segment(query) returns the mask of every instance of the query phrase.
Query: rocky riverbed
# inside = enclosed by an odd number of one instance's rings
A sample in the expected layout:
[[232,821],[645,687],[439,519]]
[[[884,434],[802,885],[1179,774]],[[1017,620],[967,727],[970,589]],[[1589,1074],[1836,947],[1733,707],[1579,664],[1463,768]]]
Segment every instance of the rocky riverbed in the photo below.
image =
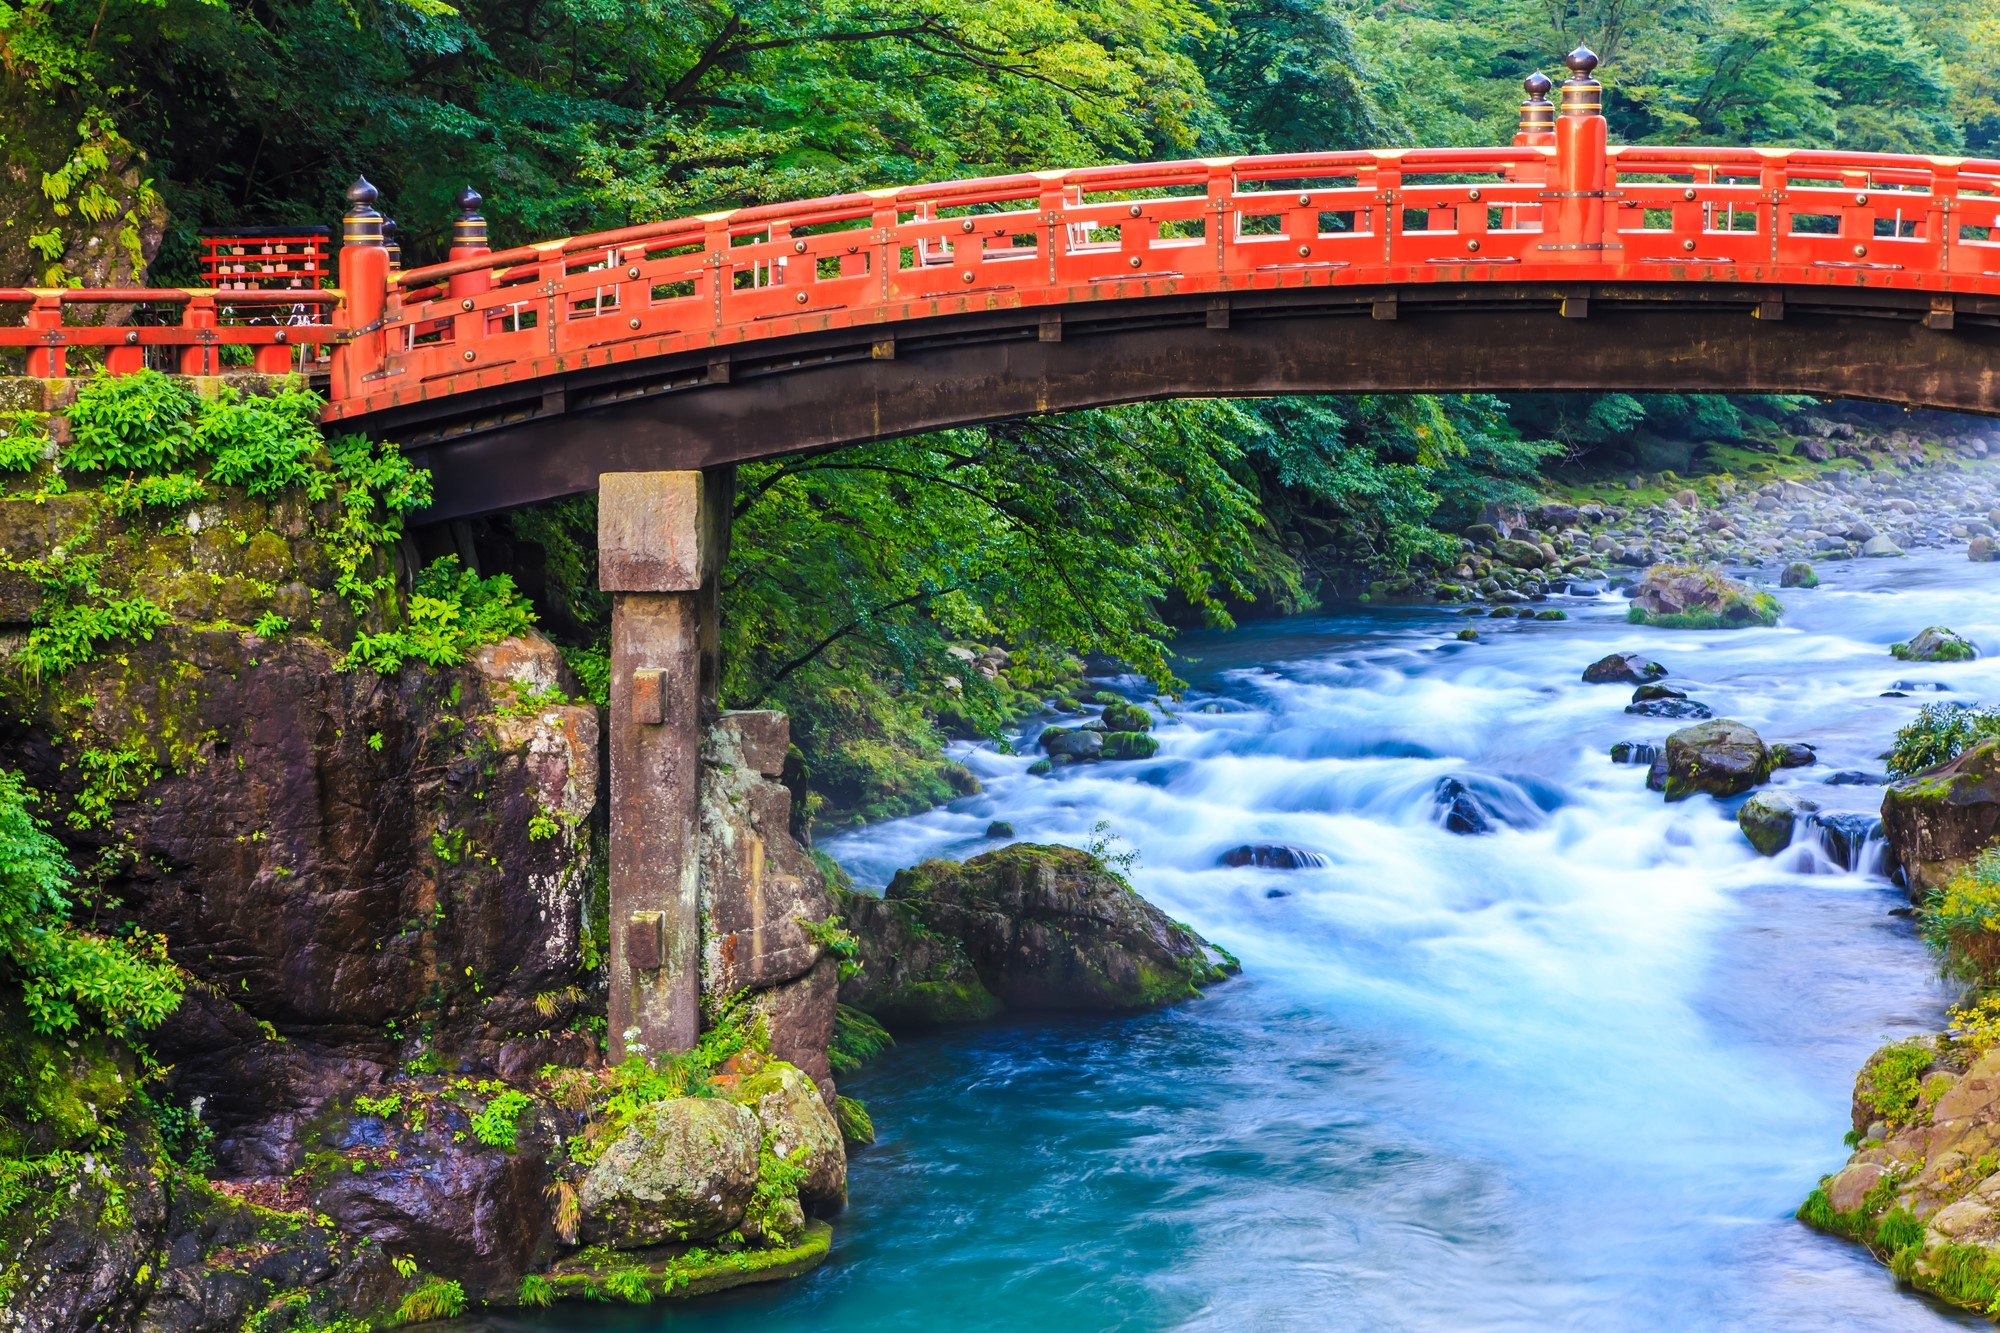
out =
[[1465,601],[1497,606],[1544,600],[1553,592],[1620,585],[1657,564],[1713,564],[1775,577],[1791,564],[1895,557],[1911,551],[1965,544],[1976,559],[1994,559],[2000,522],[2000,460],[2000,441],[1983,422],[1970,421],[1948,433],[1865,432],[1851,425],[1821,420],[1804,463],[1785,476],[1760,482],[1719,474],[1676,486],[1640,479],[1632,500],[1557,501],[1522,509],[1489,508],[1484,520],[1465,529],[1454,564],[1428,579],[1419,577],[1400,587],[1375,584],[1373,594],[1429,594],[1441,601]]

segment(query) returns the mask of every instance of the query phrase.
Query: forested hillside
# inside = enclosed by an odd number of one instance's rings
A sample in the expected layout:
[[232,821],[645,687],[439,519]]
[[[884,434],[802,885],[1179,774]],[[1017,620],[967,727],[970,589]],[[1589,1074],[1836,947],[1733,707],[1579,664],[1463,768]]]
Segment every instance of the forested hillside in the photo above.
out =
[[[739,204],[904,181],[1105,161],[1401,143],[1498,142],[1511,134],[1521,78],[1581,40],[1604,55],[1612,133],[1627,140],[1780,142],[1915,151],[1990,152],[2000,129],[2000,18],[1983,0],[1585,0],[1418,0],[1374,6],[1323,0],[546,0],[0,0],[0,63],[7,76],[0,281],[112,281],[149,267],[155,281],[193,282],[194,238],[239,224],[329,223],[357,174],[377,182],[412,263],[440,257],[455,194],[469,182],[485,194],[496,245]],[[1462,396],[1149,405],[972,430],[744,470],[726,603],[730,702],[790,710],[810,781],[840,812],[875,815],[923,806],[952,790],[931,722],[980,731],[1056,685],[1090,652],[1123,658],[1167,687],[1169,624],[1248,605],[1295,609],[1422,561],[1490,501],[1524,498],[1554,461],[1630,466],[1687,455],[1688,441],[1767,435],[1797,403]],[[543,619],[586,666],[605,629],[591,565],[589,506],[573,504],[507,519],[501,534],[544,568]],[[988,678],[951,651],[969,640],[1009,647],[1015,664]]]

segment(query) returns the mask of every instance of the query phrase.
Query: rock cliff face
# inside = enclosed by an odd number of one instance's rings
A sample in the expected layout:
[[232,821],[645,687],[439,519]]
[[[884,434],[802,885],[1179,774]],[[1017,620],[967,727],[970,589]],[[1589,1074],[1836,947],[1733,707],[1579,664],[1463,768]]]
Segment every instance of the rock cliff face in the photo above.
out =
[[[142,1109],[128,1056],[79,1050],[70,1074],[102,1110],[103,1143],[68,1184],[0,1217],[0,1306],[21,1330],[125,1326],[183,1330],[284,1329],[357,1316],[388,1324],[490,1303],[598,1292],[602,1267],[576,1263],[577,1245],[617,1232],[617,1207],[584,1208],[568,1146],[598,1116],[618,1077],[601,1067],[605,911],[600,721],[553,645],[533,632],[483,647],[459,666],[350,670],[339,647],[358,630],[320,538],[326,516],[301,498],[254,501],[236,492],[165,521],[111,512],[93,492],[0,502],[0,638],[1,764],[22,770],[87,876],[84,900],[101,920],[157,933],[187,978],[186,1001],[145,1043],[164,1068]],[[826,1254],[827,1232],[799,1207],[838,1208],[846,1186],[827,1061],[838,969],[822,941],[832,904],[813,860],[788,834],[790,792],[776,780],[788,746],[781,714],[723,714],[707,736],[702,833],[705,991],[718,1005],[744,991],[770,1031],[771,1055],[806,1072],[764,1073],[729,1166],[767,1201],[762,1232],[685,1272],[656,1254],[655,1289],[680,1294],[804,1270]],[[87,551],[93,579],[162,607],[169,621],[58,674],[22,670],[19,662],[48,567]],[[51,1150],[46,1132],[0,1119],[0,1158]],[[774,1136],[799,1178],[759,1179],[763,1139]],[[19,1012],[0,1012],[0,1053],[11,1059],[27,1023]],[[170,1145],[156,1126],[171,1121],[186,1132]]]

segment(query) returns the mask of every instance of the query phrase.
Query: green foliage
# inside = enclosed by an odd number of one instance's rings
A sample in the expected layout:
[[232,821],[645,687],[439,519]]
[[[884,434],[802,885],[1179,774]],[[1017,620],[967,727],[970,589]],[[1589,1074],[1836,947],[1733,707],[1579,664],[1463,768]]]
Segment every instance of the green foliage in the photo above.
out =
[[841,1004],[837,1009],[833,1034],[828,1049],[829,1066],[837,1076],[851,1073],[893,1046],[895,1040],[874,1017],[849,1005]]
[[454,1318],[465,1311],[467,1300],[460,1282],[432,1276],[426,1279],[423,1284],[402,1299],[396,1313],[397,1322],[407,1324]]
[[375,1098],[366,1094],[357,1095],[354,1101],[355,1110],[360,1114],[386,1118],[394,1116],[401,1110],[403,1103],[402,1094],[393,1092]]
[[1859,1076],[1855,1091],[1856,1100],[1879,1116],[1892,1130],[1909,1123],[1919,1110],[1922,1074],[1936,1059],[1935,1051],[1920,1041],[1912,1040],[1887,1046]]
[[158,778],[159,768],[150,747],[134,742],[114,751],[95,748],[86,749],[77,758],[84,775],[84,783],[67,818],[70,827],[81,831],[110,824],[114,802],[135,799],[145,786]]
[[517,1294],[517,1300],[522,1306],[534,1308],[545,1308],[553,1304],[555,1298],[554,1289],[546,1277],[536,1274],[526,1274],[521,1280]]
[[417,660],[432,666],[452,666],[463,662],[474,648],[526,632],[534,623],[534,615],[526,600],[517,593],[510,575],[499,574],[483,579],[472,571],[461,569],[454,555],[431,562],[415,579],[402,628],[358,636],[340,667],[347,671],[361,666],[387,675],[398,671],[406,661]]
[[361,436],[346,436],[329,441],[328,450],[340,491],[338,519],[316,531],[337,573],[335,589],[360,615],[376,600],[394,590],[394,575],[383,551],[401,538],[406,515],[431,503],[431,479],[428,471],[412,466],[392,442],[373,443]]
[[503,1148],[510,1152],[516,1151],[521,1116],[533,1106],[533,1099],[520,1091],[511,1089],[493,1096],[484,1108],[470,1118],[470,1131],[476,1139],[487,1146]]
[[1922,928],[1926,941],[1939,956],[1946,976],[1982,986],[2000,979],[2000,848],[1988,848],[1970,865],[1927,898],[1922,917]]
[[193,435],[196,448],[210,456],[209,476],[222,485],[242,487],[251,496],[266,496],[297,486],[315,503],[330,494],[333,478],[319,456],[324,448],[318,422],[323,400],[300,386],[291,384],[272,395],[242,396],[226,386],[214,401],[204,405]]
[[31,812],[34,795],[18,774],[0,769],[0,983],[18,989],[35,1031],[68,1034],[90,1021],[118,1029],[128,1024],[141,1029],[155,1026],[178,1006],[181,996],[180,973],[165,958],[163,941],[137,934],[116,938],[81,929],[70,923],[68,891],[74,874],[60,846]]
[[260,637],[271,638],[287,633],[291,628],[289,619],[274,611],[266,611],[259,616],[252,626],[252,632]]
[[799,918],[798,923],[807,939],[838,960],[839,979],[844,981],[859,973],[861,966],[858,957],[860,946],[858,938],[843,926],[841,917],[836,915],[817,921]]
[[16,656],[26,670],[45,679],[62,676],[72,668],[97,658],[101,645],[136,638],[150,641],[154,631],[172,622],[168,613],[141,594],[114,598],[92,584],[86,585],[85,594],[93,599],[38,611],[38,622]]
[[1886,760],[1887,771],[1895,777],[1907,777],[1948,762],[1980,741],[2000,735],[2000,708],[1981,707],[1946,702],[1925,705],[1914,720],[1899,729]]
[[151,371],[117,377],[102,377],[87,384],[67,413],[72,439],[63,452],[63,461],[69,467],[88,472],[163,473],[196,456],[195,429],[200,402],[185,380]]
[[793,1229],[788,1224],[800,1190],[810,1175],[811,1151],[802,1143],[793,1143],[788,1152],[779,1148],[776,1131],[766,1130],[760,1145],[757,1184],[745,1213],[745,1225],[755,1225],[761,1232],[768,1246],[789,1243]]
[[871,1118],[864,1104],[857,1099],[836,1093],[835,1115],[845,1143],[852,1145],[866,1145],[875,1142],[876,1132]]

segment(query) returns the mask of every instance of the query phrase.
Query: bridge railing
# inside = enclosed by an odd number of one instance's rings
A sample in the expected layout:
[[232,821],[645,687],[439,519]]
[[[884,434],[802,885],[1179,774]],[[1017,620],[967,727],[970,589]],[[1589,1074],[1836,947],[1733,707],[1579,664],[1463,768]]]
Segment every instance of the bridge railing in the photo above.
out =
[[[2000,162],[1811,150],[1719,147],[1607,147],[1589,53],[1577,52],[1558,108],[1540,98],[1550,84],[1534,79],[1513,146],[1332,152],[1093,167],[910,186],[738,209],[492,251],[469,191],[448,262],[392,273],[372,187],[358,182],[344,230],[340,290],[300,294],[203,291],[0,291],[0,300],[29,303],[23,328],[0,330],[0,345],[29,346],[29,374],[62,375],[66,346],[106,345],[106,371],[136,370],[143,346],[177,346],[186,373],[215,373],[218,347],[246,343],[274,369],[301,343],[333,343],[330,417],[629,359],[706,352],[693,376],[726,377],[732,355],[784,335],[844,328],[868,331],[880,356],[893,356],[896,329],[913,318],[1009,309],[1040,311],[1044,338],[1061,338],[1061,320],[1104,300],[1342,285],[1360,287],[1504,280],[1571,282],[1719,281],[2000,293]],[[72,308],[139,301],[182,304],[182,325],[139,329],[69,323]],[[329,323],[294,328],[218,323],[216,310],[268,301],[327,303]]]

